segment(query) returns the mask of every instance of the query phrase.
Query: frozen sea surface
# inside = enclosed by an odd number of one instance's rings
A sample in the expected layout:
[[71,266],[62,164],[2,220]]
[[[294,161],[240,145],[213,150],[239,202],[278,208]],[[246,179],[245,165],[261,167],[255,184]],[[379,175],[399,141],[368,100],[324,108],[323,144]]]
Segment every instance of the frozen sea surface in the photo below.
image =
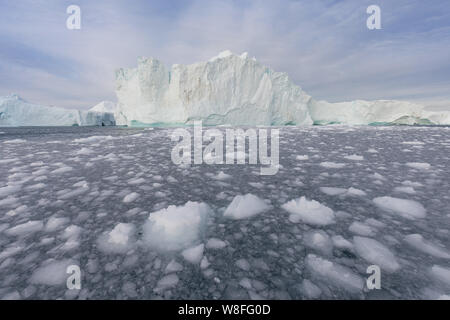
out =
[[[252,299],[447,299],[450,293],[450,159],[450,129],[446,127],[355,127],[329,126],[304,128],[290,127],[280,128],[280,169],[275,176],[260,176],[259,165],[202,165],[178,166],[172,163],[170,155],[174,144],[169,137],[171,128],[138,129],[132,128],[0,128],[0,297],[4,299]],[[375,264],[381,268],[381,290],[370,290],[366,288],[367,267]],[[81,270],[81,290],[68,290],[66,267],[77,264]]]

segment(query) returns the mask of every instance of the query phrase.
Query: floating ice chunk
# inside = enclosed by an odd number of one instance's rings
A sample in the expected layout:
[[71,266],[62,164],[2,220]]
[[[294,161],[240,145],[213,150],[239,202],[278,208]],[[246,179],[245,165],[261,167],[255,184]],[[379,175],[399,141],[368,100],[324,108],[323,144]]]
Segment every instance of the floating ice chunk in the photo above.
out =
[[448,285],[446,286],[450,286],[450,269],[437,265],[433,265],[430,271],[430,272],[433,277],[433,278],[442,283]]
[[407,186],[403,186],[399,187],[395,187],[394,190],[394,191],[399,192],[410,194],[415,194],[416,192],[413,187]]
[[220,171],[215,177],[214,175],[214,179],[219,180],[224,180],[231,179],[232,177],[231,175],[227,174],[226,174],[222,171]]
[[178,284],[179,280],[179,277],[174,273],[173,273],[166,276],[165,276],[158,281],[157,284],[156,288],[153,290],[156,292],[160,292],[174,287]]
[[372,199],[376,206],[385,211],[390,213],[394,213],[411,220],[418,218],[424,218],[426,215],[426,211],[424,207],[419,202],[412,200],[403,199],[386,196],[382,197],[379,197]]
[[422,235],[418,234],[411,234],[406,236],[404,240],[411,246],[418,250],[438,258],[449,259],[450,259],[450,255],[446,250],[445,248],[436,245],[424,239]]
[[347,190],[347,194],[349,195],[360,196],[365,196],[366,194],[367,193],[363,191],[352,187],[351,187]]
[[309,158],[309,156],[307,155],[297,155],[296,158],[296,160],[303,161],[308,160]]
[[335,223],[335,216],[332,209],[329,208],[314,200],[309,200],[302,196],[302,197],[290,201],[281,206],[281,207],[290,213],[289,220],[294,223],[302,221],[308,224],[323,226]]
[[51,259],[46,261],[38,268],[34,271],[29,280],[33,284],[41,284],[51,286],[60,285],[65,284],[69,276],[66,272],[67,272],[67,267],[71,265],[75,265],[76,264],[72,259],[56,260]]
[[336,248],[347,249],[351,249],[353,248],[353,244],[340,235],[336,235],[331,238],[333,242],[334,246],[338,247]]
[[241,258],[242,259],[238,259],[235,263],[237,267],[245,271],[249,271],[250,270],[250,266],[249,262],[245,259]]
[[148,220],[144,226],[144,242],[151,247],[163,251],[184,249],[191,246],[198,241],[206,225],[207,216],[212,212],[208,205],[204,203],[192,202],[188,202],[183,206],[173,206],[151,213]]
[[133,192],[129,194],[124,197],[123,200],[124,203],[129,203],[135,201],[139,196],[139,194],[135,192]]
[[146,180],[143,178],[134,178],[129,180],[128,179],[128,184],[132,185],[136,185],[140,184],[145,183]]
[[355,236],[353,240],[355,247],[356,252],[364,259],[369,262],[379,266],[380,268],[385,270],[388,272],[393,272],[397,271],[400,267],[393,253],[385,246],[379,242],[371,238]]
[[410,163],[406,163],[406,166],[416,169],[422,170],[426,170],[430,169],[431,165],[428,163],[412,162],[408,162]]
[[211,238],[207,241],[206,246],[206,248],[211,249],[221,249],[227,246],[227,243],[219,239],[215,238]]
[[20,160],[17,158],[10,158],[8,159],[0,159],[0,164],[6,164],[14,162]]
[[84,147],[83,148],[79,150],[74,154],[79,155],[90,155],[94,153],[95,152],[91,149]]
[[322,291],[322,290],[309,280],[308,279],[304,279],[302,282],[301,287],[302,291],[306,296],[307,298],[311,299],[315,299],[317,298],[321,295]]
[[19,185],[8,185],[4,187],[1,187],[0,190],[0,198],[2,198],[8,196],[17,192],[21,189],[21,186]]
[[0,261],[4,259],[14,255],[22,251],[24,247],[16,245],[13,245],[6,248],[2,251],[0,253]]
[[166,267],[164,272],[167,274],[170,273],[178,272],[183,270],[183,266],[179,263],[172,259]]
[[43,229],[43,225],[42,221],[28,221],[28,222],[20,224],[4,231],[7,235],[16,236],[30,235],[31,234],[39,231]]
[[186,249],[181,252],[182,255],[185,260],[193,264],[199,264],[203,257],[204,248],[204,244],[201,244],[196,246],[189,248]]
[[306,265],[309,271],[320,281],[326,281],[330,282],[336,286],[353,293],[358,293],[362,291],[364,286],[364,282],[362,278],[347,268],[338,264],[317,256],[313,254],[308,254],[306,258]]
[[127,223],[119,223],[108,233],[101,235],[98,240],[98,245],[100,250],[107,253],[124,253],[130,250],[133,244],[133,236],[135,228],[133,224]]
[[423,145],[426,143],[419,141],[415,140],[417,141],[403,141],[402,144],[413,145]]
[[50,232],[52,232],[58,229],[69,222],[70,220],[67,218],[63,217],[57,218],[59,217],[52,217],[54,216],[50,217],[45,226],[45,231]]
[[360,155],[353,154],[353,155],[344,156],[345,159],[356,161],[360,161],[364,160],[364,157]]
[[205,269],[209,267],[210,265],[210,264],[206,256],[204,256],[201,261],[200,263],[200,267],[201,269]]
[[352,223],[349,228],[349,231],[355,234],[363,236],[371,236],[375,235],[376,232],[369,226],[360,222],[356,221]]
[[86,183],[85,185],[74,190],[66,192],[61,192],[63,193],[58,194],[58,199],[60,199],[64,200],[72,198],[77,197],[89,191],[90,189]]
[[6,144],[13,144],[26,143],[27,141],[23,139],[15,139],[11,140],[7,140],[2,143]]
[[79,143],[87,143],[100,142],[115,139],[111,136],[91,136],[91,137],[75,139],[74,142]]
[[316,231],[310,231],[306,233],[303,239],[304,241],[305,246],[316,250],[321,253],[325,255],[329,255],[332,253],[333,245],[333,244],[330,238],[324,231],[320,230]]
[[243,219],[252,217],[270,209],[272,207],[263,200],[254,195],[249,193],[245,195],[239,195],[235,196],[233,200],[229,205],[225,211],[224,216],[235,220],[239,219]]
[[53,174],[61,174],[72,171],[73,169],[72,167],[68,166],[65,166],[61,167],[50,172]]
[[330,187],[320,187],[320,191],[321,191],[326,194],[331,196],[345,194],[347,191],[348,190],[344,188]]
[[36,183],[38,184],[34,184],[26,187],[25,189],[28,191],[33,191],[42,189],[46,187],[47,186],[43,183]]
[[322,162],[321,161],[320,166],[327,168],[339,169],[345,167],[346,165],[347,164],[343,163],[327,162]]

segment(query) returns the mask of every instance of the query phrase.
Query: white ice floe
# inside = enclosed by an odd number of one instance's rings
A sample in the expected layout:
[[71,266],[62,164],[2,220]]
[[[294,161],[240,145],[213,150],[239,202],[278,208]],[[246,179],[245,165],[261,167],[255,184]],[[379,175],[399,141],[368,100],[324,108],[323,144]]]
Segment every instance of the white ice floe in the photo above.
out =
[[344,156],[345,159],[350,160],[356,161],[360,161],[364,160],[364,157],[360,155],[353,154],[353,155]]
[[110,140],[115,139],[111,136],[90,136],[92,137],[83,138],[79,138],[74,140],[75,143],[96,143]]
[[54,216],[50,217],[45,226],[45,231],[48,232],[52,232],[57,230],[66,224],[69,223],[70,219],[65,217],[57,217]]
[[353,243],[345,239],[343,236],[339,235],[336,235],[331,238],[335,247],[342,249],[352,249],[353,247]]
[[385,246],[379,242],[371,238],[356,236],[353,239],[356,252],[364,259],[369,262],[379,266],[382,269],[388,272],[394,272],[401,268],[396,259],[395,255]]
[[235,265],[239,268],[245,271],[249,271],[251,267],[249,263],[246,259],[245,259],[242,258],[235,261]]
[[325,255],[331,255],[333,248],[333,243],[328,235],[322,230],[316,230],[318,231],[312,230],[314,231],[310,231],[305,234],[303,239],[305,246],[313,249]]
[[428,163],[412,162],[408,162],[407,164],[406,162],[406,166],[416,169],[421,170],[426,170],[430,169],[431,165]]
[[129,223],[118,223],[111,231],[100,236],[98,240],[98,246],[101,251],[108,253],[124,253],[128,251],[132,248],[134,241],[133,242],[135,228],[133,224]]
[[327,161],[329,162],[322,162],[321,161],[320,166],[327,168],[339,169],[344,167],[347,165],[344,163],[339,163],[331,162]]
[[347,189],[343,188],[333,187],[320,187],[320,190],[324,193],[328,195],[335,196],[335,195],[354,196],[365,196],[366,194],[364,191],[351,187]]
[[398,186],[400,187],[396,187],[395,186],[394,191],[399,192],[410,194],[415,194],[416,192],[413,187],[407,186]]
[[209,238],[206,244],[206,248],[209,249],[221,249],[227,246],[227,243],[217,238]]
[[449,259],[450,259],[450,253],[448,253],[446,249],[440,246],[436,245],[429,241],[424,239],[422,235],[418,234],[411,234],[406,236],[405,237],[404,239],[406,243],[407,243],[411,246],[420,251],[438,258]]
[[29,221],[15,226],[9,229],[5,230],[6,235],[17,236],[22,236],[29,235],[31,234],[42,230],[44,225],[43,225],[42,221],[36,220],[38,221]]
[[23,139],[15,139],[11,140],[7,140],[2,143],[6,144],[13,144],[26,143],[27,141]]
[[215,177],[214,175],[214,179],[219,180],[227,180],[232,178],[232,176],[223,172],[224,171],[220,171]]
[[450,287],[450,268],[448,268],[441,266],[437,265],[433,265],[430,270],[430,272],[433,278],[439,282],[446,285]]
[[124,197],[123,200],[124,203],[129,203],[135,201],[139,196],[139,194],[135,192],[133,192],[129,194]]
[[303,161],[308,160],[309,158],[309,156],[307,155],[297,155],[296,158],[296,160]]
[[199,264],[203,257],[204,248],[204,244],[201,244],[196,246],[188,248],[182,251],[181,253],[184,259],[189,262],[193,264]]
[[373,201],[377,207],[387,212],[397,214],[405,218],[412,220],[418,218],[424,218],[426,215],[426,209],[419,202],[412,200],[391,197],[387,196],[379,197],[373,199]]
[[306,258],[306,265],[309,271],[319,281],[323,281],[353,293],[359,293],[363,290],[364,286],[364,282],[362,278],[348,268],[320,257],[313,254],[308,254]]
[[321,226],[335,223],[335,216],[333,210],[315,200],[309,200],[302,196],[302,197],[290,201],[281,206],[281,207],[290,213],[289,220],[294,223],[297,223],[301,221],[308,224],[317,225]]
[[188,202],[182,206],[174,206],[172,205],[167,208],[151,213],[148,220],[144,226],[144,233],[143,237],[144,241],[149,247],[164,251],[179,250],[187,248],[196,243],[200,238],[206,225],[207,217],[213,212],[206,203]]
[[40,284],[44,285],[53,286],[65,284],[69,276],[67,272],[67,268],[71,265],[77,265],[72,259],[56,260],[51,259],[42,263],[41,266],[34,270],[29,280],[33,284]]
[[174,273],[172,273],[160,279],[157,283],[156,288],[154,288],[154,291],[158,293],[168,289],[171,288],[175,287],[178,283],[179,281],[179,277]]
[[355,234],[363,236],[374,236],[376,232],[374,229],[367,225],[363,223],[356,221],[352,223],[349,228],[349,231]]
[[84,147],[83,148],[75,152],[76,155],[90,155],[94,153],[95,152],[91,149]]
[[236,195],[232,201],[226,209],[223,216],[233,219],[243,219],[252,217],[270,209],[272,207],[265,202],[265,201],[254,195],[249,193],[245,195]]
[[182,265],[174,260],[171,260],[167,266],[166,267],[164,271],[167,274],[182,271],[184,269]]

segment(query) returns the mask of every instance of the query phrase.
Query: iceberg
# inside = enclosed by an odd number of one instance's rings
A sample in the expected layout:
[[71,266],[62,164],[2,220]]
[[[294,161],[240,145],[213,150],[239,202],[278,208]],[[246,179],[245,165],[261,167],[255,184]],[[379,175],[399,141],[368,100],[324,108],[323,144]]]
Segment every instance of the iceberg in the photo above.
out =
[[39,105],[30,103],[24,100],[15,94],[0,97],[0,126],[87,126],[110,126],[115,124],[114,114],[107,112],[84,111]]
[[311,98],[302,89],[291,82],[286,73],[277,72],[260,64],[246,53],[239,56],[226,51],[208,61],[185,65],[175,64],[168,70],[159,60],[152,58],[139,58],[137,68],[116,70],[116,92],[118,100],[116,114],[122,114],[126,119],[128,125],[165,124],[188,124],[196,120],[202,120],[205,125],[220,125],[224,124],[239,125],[309,125],[314,123],[309,114],[309,105]]
[[330,103],[326,101],[318,101],[312,100],[310,106],[310,113],[315,124],[336,124],[359,125],[382,124],[413,125],[441,125],[450,124],[450,111],[444,111],[438,112],[432,111],[428,111],[424,106],[410,102],[393,100],[377,100],[373,101],[357,100],[348,102]]
[[136,68],[122,68],[116,71],[116,85],[117,105],[102,103],[94,107],[93,111],[114,112],[117,123],[137,126],[169,124],[188,124],[195,120],[202,120],[205,125],[292,125],[331,124],[362,125],[378,124],[421,125],[443,125],[450,124],[450,111],[435,112],[426,110],[424,106],[405,101],[387,100],[366,101],[358,100],[347,102],[332,103],[325,101],[317,101],[292,82],[286,73],[276,72],[249,57],[247,53],[236,55],[229,51],[225,51],[207,61],[186,65],[174,64],[169,70],[156,58],[139,58]]

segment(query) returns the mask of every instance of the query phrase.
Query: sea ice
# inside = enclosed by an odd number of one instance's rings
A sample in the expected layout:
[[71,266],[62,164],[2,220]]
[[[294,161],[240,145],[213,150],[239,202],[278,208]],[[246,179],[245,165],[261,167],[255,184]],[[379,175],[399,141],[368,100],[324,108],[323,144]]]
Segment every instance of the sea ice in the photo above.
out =
[[302,197],[290,201],[281,206],[281,207],[290,213],[289,220],[294,223],[297,223],[301,221],[308,224],[323,226],[335,223],[335,216],[333,210],[315,200],[309,200],[302,196]]
[[419,202],[412,200],[391,197],[387,196],[379,197],[373,199],[373,201],[377,207],[387,212],[394,213],[411,220],[418,218],[424,218],[426,215],[426,211],[424,207]]
[[249,218],[259,214],[270,209],[272,207],[263,200],[254,195],[249,193],[245,195],[239,195],[235,196],[233,200],[226,209],[224,213],[224,216],[235,220]]
[[356,236],[353,239],[356,252],[364,259],[371,263],[380,266],[380,268],[389,272],[394,272],[398,270],[400,266],[395,257],[393,253],[385,246],[379,242],[371,238]]

